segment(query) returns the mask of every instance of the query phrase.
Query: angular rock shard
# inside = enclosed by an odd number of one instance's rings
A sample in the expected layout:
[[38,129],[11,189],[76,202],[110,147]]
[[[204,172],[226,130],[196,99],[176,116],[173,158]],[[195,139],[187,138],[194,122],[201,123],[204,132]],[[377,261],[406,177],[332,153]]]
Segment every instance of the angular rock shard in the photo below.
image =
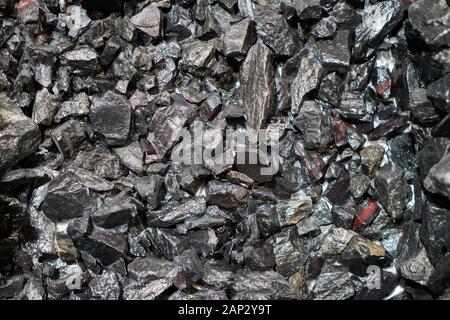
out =
[[250,49],[242,65],[239,77],[242,85],[242,97],[245,108],[245,113],[247,122],[247,127],[257,130],[266,126],[266,122],[275,110],[275,104],[274,69],[272,63],[272,53],[264,44],[255,44]]

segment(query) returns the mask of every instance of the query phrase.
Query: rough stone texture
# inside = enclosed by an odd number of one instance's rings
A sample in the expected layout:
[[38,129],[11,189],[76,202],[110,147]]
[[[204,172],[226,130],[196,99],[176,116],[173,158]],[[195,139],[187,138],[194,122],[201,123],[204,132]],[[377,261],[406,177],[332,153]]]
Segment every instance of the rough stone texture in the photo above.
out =
[[[328,299],[359,300],[448,299],[450,291],[450,167],[450,97],[449,0],[207,0],[153,1],[95,0],[0,0],[0,300],[18,299],[31,300],[209,300]],[[250,133],[260,133],[258,149],[251,146]],[[381,288],[371,287],[380,280]]]
[[245,19],[241,21],[232,25],[224,35],[224,54],[228,56],[232,57],[236,59],[242,59],[253,44],[256,39],[256,35],[255,24],[249,19]]
[[274,111],[275,107],[274,100],[274,70],[272,64],[272,52],[264,45],[260,44],[256,44],[249,49],[247,57],[243,63],[240,73],[240,80],[242,84],[242,99],[245,106],[245,113],[248,127],[256,130],[265,127],[267,121]]
[[427,176],[424,181],[424,185],[427,190],[433,193],[437,193],[444,196],[450,198],[450,154],[447,154],[436,164],[431,168]]
[[107,91],[104,95],[93,100],[90,112],[89,117],[96,131],[104,136],[107,142],[112,145],[122,145],[126,140],[129,134],[131,119],[131,106],[126,98],[110,91]]
[[141,11],[137,14],[131,17],[131,21],[134,26],[149,36],[153,39],[157,38],[161,35],[162,27],[162,15],[157,6],[151,4],[147,6]]
[[305,99],[305,96],[312,91],[318,88],[322,75],[323,71],[323,67],[318,61],[313,58],[306,57],[301,60],[298,72],[291,86],[291,90],[292,102],[291,110],[293,114],[298,114],[299,111]]
[[15,164],[27,156],[33,153],[37,148],[40,142],[41,136],[39,129],[31,120],[20,112],[14,112],[0,106],[0,171],[1,171]]

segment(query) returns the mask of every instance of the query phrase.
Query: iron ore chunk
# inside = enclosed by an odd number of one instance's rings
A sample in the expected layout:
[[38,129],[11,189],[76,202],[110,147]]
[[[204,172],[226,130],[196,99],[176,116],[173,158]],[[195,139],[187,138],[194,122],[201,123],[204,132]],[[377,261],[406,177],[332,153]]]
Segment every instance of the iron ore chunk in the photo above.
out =
[[148,175],[143,177],[142,177],[135,180],[134,185],[135,188],[143,199],[145,199],[150,208],[153,209],[160,206],[161,202],[163,199],[165,194],[165,190],[164,181],[162,177],[158,175]]
[[256,40],[256,34],[255,25],[253,21],[249,19],[245,19],[230,26],[224,36],[224,54],[233,58],[239,61],[244,58],[247,52]]
[[181,95],[174,95],[172,106],[161,108],[155,113],[149,125],[150,133],[148,139],[158,159],[163,159],[166,154],[180,137],[181,132],[183,127],[187,124],[193,113],[195,108],[192,104],[188,103]]
[[73,238],[73,241],[78,250],[85,252],[91,255],[101,263],[102,265],[107,266],[112,264],[122,257],[124,257],[128,249],[125,235],[113,230],[106,230],[94,228],[90,233]]
[[321,300],[347,299],[353,296],[355,292],[352,285],[351,274],[348,269],[344,266],[340,264],[336,263],[329,263],[322,267],[321,273],[319,275],[316,279],[311,291],[314,299]]
[[[429,98],[433,103],[435,107],[443,112],[450,112],[450,75],[448,74],[443,77],[430,84],[427,89],[427,94]],[[450,35],[450,30],[449,33]]]
[[298,72],[291,86],[291,91],[292,103],[291,110],[293,114],[298,114],[307,94],[315,90],[319,87],[323,72],[323,66],[314,58],[307,56],[300,60],[300,65],[298,69]]
[[186,39],[182,44],[182,56],[179,62],[179,67],[180,69],[190,73],[195,76],[202,77],[207,76],[211,71],[211,66],[210,64],[214,58],[215,46],[215,40],[211,40],[207,42],[202,41],[198,40],[194,40]]
[[339,72],[344,73],[349,70],[350,64],[350,48],[349,50],[350,32],[343,30],[342,31],[338,31],[334,38],[330,40],[323,40],[319,41],[315,44],[319,54],[320,60],[325,69],[331,71],[335,71]]
[[147,220],[147,224],[154,227],[170,227],[182,222],[188,218],[193,219],[201,215],[205,212],[206,208],[206,201],[202,198],[195,198],[184,201],[183,200],[179,203],[170,203],[164,206],[160,210],[154,211],[148,211],[146,215]]
[[277,299],[297,299],[298,295],[288,282],[278,273],[273,271],[257,272],[247,271],[240,274],[237,274],[231,288],[235,294],[234,299],[250,299],[254,298]]
[[134,26],[149,36],[153,39],[157,39],[161,36],[163,19],[162,15],[158,7],[153,4],[147,6],[143,9],[137,14],[131,17],[131,21]]
[[388,264],[389,259],[386,254],[385,250],[382,245],[374,243],[367,239],[361,236],[354,236],[345,250],[342,253],[340,258],[343,264],[347,265],[352,272],[361,276],[365,276],[367,273],[367,267],[370,265],[376,265],[383,266]]
[[38,147],[41,138],[41,134],[37,125],[32,122],[30,118],[26,117],[23,113],[9,110],[0,106],[0,169],[2,171],[18,162],[34,152]]
[[406,205],[406,193],[407,187],[404,174],[401,170],[393,165],[386,165],[377,171],[374,178],[375,186],[380,201],[384,209],[395,219],[399,219],[403,217],[404,209]]
[[98,66],[98,59],[96,51],[90,47],[84,46],[74,50],[66,52],[61,55],[61,63],[66,66],[70,67],[73,74],[80,75],[90,74],[94,73]]
[[237,208],[245,203],[247,199],[247,191],[244,187],[234,184],[228,182],[224,182],[213,180],[208,183],[206,190],[207,199],[208,203],[218,206],[225,209],[232,209]]
[[115,148],[114,151],[118,156],[123,164],[128,168],[134,172],[140,175],[144,172],[144,153],[139,142],[134,142],[129,144],[122,147]]
[[421,38],[432,48],[437,48],[447,46],[450,41],[450,23],[447,18],[450,13],[449,3],[444,0],[437,0],[430,3],[424,0],[419,0],[417,1],[413,1],[408,10],[409,21],[414,29],[419,33]]
[[58,108],[58,98],[54,95],[50,94],[48,90],[44,88],[43,90],[37,92],[36,95],[33,108],[33,112],[32,117],[33,121],[37,124],[47,125],[51,125],[54,119],[54,117]]
[[299,35],[296,31],[289,26],[285,18],[281,15],[269,10],[265,10],[257,13],[255,17],[257,34],[261,37],[263,43],[273,50],[276,56],[292,57],[302,46]]
[[257,130],[266,126],[266,122],[273,113],[275,108],[275,100],[274,71],[272,63],[272,53],[264,44],[255,44],[250,49],[242,65],[240,73],[240,80],[242,84],[242,98],[245,108],[245,114],[247,123],[247,127]]
[[80,122],[76,120],[71,119],[62,124],[54,129],[51,134],[51,137],[53,141],[62,155],[66,158],[72,158],[81,144],[86,138],[86,136],[84,128]]
[[362,58],[368,54],[370,55],[379,43],[383,41],[384,37],[392,30],[393,30],[402,19],[405,8],[401,3],[401,1],[393,0],[378,2],[365,8],[362,14],[362,22],[355,28],[355,48],[354,53],[357,58]]
[[444,196],[450,198],[450,153],[444,156],[440,161],[431,168],[427,176],[424,181],[424,185],[427,190],[433,193],[436,193]]
[[119,156],[109,152],[80,151],[77,155],[74,161],[75,165],[90,171],[106,179],[116,179],[120,177],[123,171],[121,165]]
[[94,127],[95,131],[101,134],[105,137],[107,142],[111,145],[123,145],[126,141],[130,131],[131,115],[131,106],[126,98],[111,91],[108,91],[103,95],[94,99],[91,108],[89,117]]
[[304,138],[305,147],[309,149],[326,149],[331,144],[332,140],[329,123],[322,108],[314,101],[306,101],[303,105],[294,123],[294,124],[301,132]]
[[420,284],[425,285],[429,279],[434,269],[429,260],[425,249],[419,238],[419,225],[416,223],[411,221],[404,225],[403,230],[403,234],[398,244],[397,257],[394,263],[396,267],[404,278],[411,280]]
[[53,221],[60,221],[80,217],[94,212],[97,207],[97,196],[80,182],[73,173],[63,173],[50,182],[42,207],[44,214]]

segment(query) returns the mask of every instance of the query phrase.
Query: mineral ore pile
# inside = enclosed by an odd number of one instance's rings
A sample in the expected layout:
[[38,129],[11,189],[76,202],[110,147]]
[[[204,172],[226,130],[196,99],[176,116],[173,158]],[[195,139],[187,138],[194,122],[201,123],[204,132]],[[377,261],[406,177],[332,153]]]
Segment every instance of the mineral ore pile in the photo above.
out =
[[[171,300],[238,299],[358,300],[365,299],[450,299],[450,0],[20,0],[0,0],[0,299],[97,300],[167,299]],[[181,148],[186,139],[179,136],[200,129],[231,158],[226,164],[202,158],[194,163],[174,160],[173,154],[181,149],[186,156],[193,150]],[[278,138],[267,145],[272,160],[249,148],[245,156],[257,155],[258,162],[241,163],[227,136],[228,130],[242,136],[251,131]],[[212,145],[200,145],[200,155]],[[271,164],[278,170],[262,172]]]

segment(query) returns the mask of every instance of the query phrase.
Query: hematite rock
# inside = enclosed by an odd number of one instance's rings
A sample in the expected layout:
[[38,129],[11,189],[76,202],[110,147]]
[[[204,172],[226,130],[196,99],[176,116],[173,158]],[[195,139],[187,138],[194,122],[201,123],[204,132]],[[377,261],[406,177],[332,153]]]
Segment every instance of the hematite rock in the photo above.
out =
[[216,116],[219,112],[221,108],[222,104],[221,99],[219,93],[211,93],[202,104],[200,108],[199,113],[200,117],[204,120],[210,120]]
[[100,262],[104,266],[110,265],[126,255],[127,249],[127,244],[125,235],[112,230],[106,230],[94,228],[91,232],[74,237],[72,236],[73,241],[78,250],[85,252],[91,255]]
[[80,122],[76,120],[69,120],[54,129],[51,133],[51,137],[53,141],[62,155],[66,158],[70,158],[73,156],[80,145],[86,138],[85,130]]
[[245,108],[246,121],[247,127],[257,130],[264,127],[269,117],[273,114],[275,107],[275,94],[274,69],[272,63],[272,53],[264,44],[254,44],[250,49],[242,65],[240,73],[240,79],[242,86],[242,97]]
[[413,137],[409,134],[402,134],[388,141],[389,151],[388,155],[392,162],[399,168],[403,169],[405,174],[405,178],[409,181],[413,179],[416,172],[417,166],[417,162],[414,148],[414,144]]
[[362,21],[355,30],[355,48],[354,53],[357,58],[362,58],[370,54],[391,30],[393,30],[402,19],[405,8],[400,1],[394,0],[389,0],[376,3],[376,4],[366,7],[362,13]]
[[182,273],[183,281],[182,286],[190,287],[194,283],[200,280],[203,276],[203,264],[194,249],[188,249],[190,250],[185,250],[182,254],[174,258],[174,262],[182,268],[181,275]]
[[341,102],[337,111],[341,116],[342,118],[347,119],[351,121],[370,122],[372,120],[373,114],[372,110],[369,109],[362,93],[357,91],[345,91],[342,95]]
[[353,7],[345,1],[340,0],[334,7],[331,13],[330,12],[330,17],[337,25],[340,28],[348,30],[353,30],[361,21],[361,17]]
[[94,127],[95,131],[100,133],[105,137],[107,142],[111,145],[123,145],[126,141],[130,131],[131,115],[131,106],[126,98],[111,91],[107,91],[104,95],[93,99],[89,117]]
[[351,278],[351,274],[348,269],[344,266],[340,264],[336,263],[329,263],[322,267],[321,274],[315,279],[315,283],[311,290],[314,299],[320,300],[324,300],[347,299],[351,297],[355,294],[353,287]]
[[79,117],[84,116],[89,114],[89,108],[91,104],[89,98],[87,94],[82,92],[74,96],[71,100],[60,103],[59,109],[56,113],[54,120],[56,122],[60,122],[70,117]]
[[430,276],[428,280],[427,285],[434,294],[439,295],[443,295],[445,291],[450,285],[450,254],[447,253],[442,259],[436,266],[433,272]]
[[98,60],[97,54],[95,50],[91,48],[86,46],[87,47],[81,47],[71,51],[66,52],[62,54],[60,58],[62,65],[70,67],[71,72],[78,75],[90,74],[94,73],[98,66]]
[[309,21],[310,20],[319,20],[323,13],[322,5],[320,0],[307,0],[303,1],[291,0],[283,0],[281,2],[283,6],[289,7],[294,9],[301,20]]
[[191,34],[189,27],[192,22],[190,15],[190,13],[188,9],[178,5],[173,5],[167,16],[167,25],[165,31],[166,36],[177,36],[181,40],[190,36]]
[[122,166],[120,162],[120,158],[116,155],[112,153],[106,151],[102,152],[86,151],[80,151],[75,158],[74,163],[77,166],[93,172],[103,178],[108,179],[116,179],[120,177],[123,172]]
[[267,271],[272,270],[275,265],[275,259],[272,247],[268,244],[264,242],[265,243],[258,243],[252,246],[253,247],[248,247],[244,248],[244,263],[250,270],[255,271]]
[[403,217],[404,209],[406,205],[406,190],[407,187],[403,171],[393,165],[386,165],[378,170],[375,175],[374,182],[379,199],[384,209],[395,219],[399,219]]
[[192,219],[201,215],[206,211],[206,204],[204,198],[196,198],[183,201],[183,200],[179,203],[170,203],[164,206],[160,210],[154,211],[147,211],[146,216],[147,221],[147,225],[154,227],[169,227],[180,223],[189,218]]
[[131,22],[140,30],[149,36],[153,39],[158,39],[161,35],[163,18],[161,13],[157,6],[150,4],[143,9],[139,13],[135,15],[131,18]]
[[208,206],[205,213],[201,215],[191,216],[186,219],[183,223],[183,227],[188,230],[195,229],[206,229],[210,228],[219,227],[227,224],[231,219],[227,213],[216,206]]
[[191,118],[195,108],[193,105],[185,101],[183,97],[179,95],[174,95],[172,104],[168,107],[160,108],[154,115],[149,125],[150,134],[148,139],[151,144],[158,159],[163,159],[166,154],[178,140],[183,127],[187,124],[189,119]]
[[442,208],[428,201],[426,203],[423,196],[415,201],[423,201],[424,203],[419,203],[421,211],[419,218],[422,218],[422,223],[420,233],[422,241],[426,249],[431,263],[435,265],[443,258],[444,254],[450,246],[450,235],[448,231],[450,227],[450,219],[449,210],[445,208]]
[[207,42],[204,41],[187,39],[182,44],[182,54],[181,59],[179,62],[179,67],[180,69],[190,73],[195,76],[199,77],[203,77],[209,75],[211,71],[211,63],[214,58],[215,46],[215,40],[211,40]]
[[37,148],[40,142],[41,136],[38,126],[32,122],[30,118],[27,117],[19,111],[12,111],[0,106],[0,171],[1,171],[15,164],[34,152]]
[[430,3],[424,0],[419,0],[417,1],[412,1],[412,3],[408,9],[408,13],[409,21],[414,29],[418,32],[427,45],[433,48],[437,48],[447,46],[450,41],[450,21],[448,21],[448,16],[450,13],[449,3],[444,0],[437,0]]
[[313,27],[312,34],[316,40],[317,39],[331,38],[335,35],[337,28],[337,24],[332,18],[328,17],[321,20]]
[[341,99],[341,95],[343,90],[343,85],[341,77],[335,72],[331,72],[322,79],[318,93],[318,99],[327,102],[335,107],[339,107]]
[[232,285],[232,289],[235,294],[234,299],[252,299],[256,298],[263,299],[261,298],[270,299],[297,299],[298,295],[288,282],[278,273],[273,271],[257,272],[247,271],[236,275]]
[[441,160],[445,155],[450,144],[450,140],[443,138],[434,138],[428,141],[427,142],[419,153],[417,158],[418,162],[418,165],[420,173],[420,180],[423,181],[427,176],[431,168]]
[[368,176],[372,177],[380,165],[384,155],[384,150],[382,146],[378,145],[373,145],[364,148],[360,151],[361,161],[362,172]]
[[330,256],[334,256],[339,254],[343,252],[348,245],[351,240],[356,234],[355,232],[342,228],[331,225],[329,226],[321,227],[322,232],[319,236],[319,251],[321,255],[325,257]]
[[339,170],[339,174],[336,180],[332,181],[328,186],[327,190],[325,191],[325,195],[332,204],[341,204],[346,201],[350,193],[350,178],[349,174],[345,168],[341,168],[341,170]]
[[44,89],[36,93],[35,102],[34,101],[32,120],[37,124],[47,125],[51,125],[54,117],[58,108],[58,100],[56,96],[49,93],[47,89]]
[[427,176],[424,181],[424,186],[428,191],[442,195],[446,197],[450,198],[450,153],[443,157],[440,161],[431,168]]
[[292,57],[302,46],[299,35],[296,31],[290,27],[283,16],[269,10],[265,10],[257,13],[255,16],[257,34],[261,37],[263,43],[273,50],[276,56]]
[[83,216],[94,212],[97,207],[97,196],[80,182],[73,173],[64,173],[59,176],[50,182],[46,196],[42,205],[42,210],[47,217],[53,221],[60,221]]
[[131,170],[135,172],[140,175],[143,173],[144,169],[143,167],[144,163],[144,153],[139,143],[140,142],[134,142],[125,146],[117,148],[114,148],[114,151],[118,156],[123,164]]
[[52,178],[56,177],[59,173],[57,172],[45,167],[36,167],[38,168],[26,169],[22,169],[12,170],[5,173],[0,176],[0,190],[3,191],[9,190],[10,191],[28,185],[32,185],[34,184],[38,186],[43,184],[47,182]]
[[126,225],[134,218],[138,215],[138,212],[142,210],[143,206],[138,200],[123,193],[121,193],[116,196],[107,199],[104,204],[98,210],[91,214],[91,218],[95,225],[104,228],[112,228],[124,225]]
[[139,194],[147,203],[151,209],[153,209],[159,206],[164,197],[165,193],[164,181],[162,177],[158,175],[148,175],[135,180],[134,185],[135,189],[137,190]]
[[430,84],[427,89],[427,94],[430,99],[433,103],[435,107],[443,112],[450,112],[450,75],[448,74],[443,77]]
[[91,292],[94,299],[107,300],[118,300],[121,294],[121,290],[119,280],[117,274],[112,271],[105,271],[100,275],[93,277],[89,284],[89,288]]
[[350,62],[350,51],[349,46],[350,38],[350,34],[347,30],[338,31],[334,38],[330,40],[323,40],[315,42],[315,46],[317,49],[320,61],[325,69],[329,71],[335,71],[339,72],[344,73],[349,70]]
[[299,113],[294,122],[294,124],[301,132],[304,139],[305,147],[309,149],[326,149],[331,144],[332,140],[330,125],[326,117],[322,108],[314,101],[306,101],[301,108]]
[[391,138],[396,135],[407,126],[407,119],[403,116],[393,116],[383,122],[378,126],[370,133],[368,137],[370,141],[376,140],[382,138],[382,137]]
[[438,137],[450,137],[450,113],[449,113],[434,127],[432,132],[433,136]]
[[253,21],[249,19],[245,19],[230,26],[230,27],[224,36],[224,54],[233,58],[239,61],[244,58],[247,52],[256,40],[256,34],[255,25]]
[[354,202],[350,200],[342,204],[333,206],[332,209],[331,213],[333,224],[338,227],[342,227],[347,229],[351,229],[350,228],[355,217],[356,211],[356,206]]
[[174,257],[181,254],[184,250],[188,248],[188,238],[178,233],[176,230],[164,228],[147,228],[146,233],[147,237],[151,244],[151,248],[153,252],[159,256],[162,256],[167,259],[172,261]]
[[340,258],[343,264],[347,265],[352,272],[361,276],[365,276],[368,265],[377,265],[382,266],[388,263],[389,259],[386,255],[385,250],[382,245],[374,243],[363,237],[358,235],[352,238],[346,249],[342,252]]
[[135,280],[142,283],[145,283],[149,281],[161,279],[168,279],[171,281],[175,280],[175,279],[181,271],[180,267],[173,263],[164,259],[157,258],[151,257],[147,257],[143,258],[138,258],[129,264],[127,269],[130,276]]
[[308,246],[307,243],[300,238],[295,227],[287,228],[272,237],[269,241],[272,246],[276,264],[276,270],[282,275],[286,277],[290,276],[296,272],[306,263]]
[[150,281],[147,283],[139,283],[133,282],[126,284],[123,290],[122,298],[125,300],[153,300],[157,298],[167,290],[172,287],[172,283],[169,279],[163,278],[156,280]]
[[247,191],[244,187],[234,184],[227,182],[221,182],[216,180],[212,180],[207,184],[206,191],[206,196],[208,203],[218,206],[225,209],[234,209],[244,204],[247,200]]
[[404,278],[414,281],[425,286],[434,269],[429,260],[425,249],[419,238],[419,227],[417,223],[409,222],[403,226],[403,234],[398,244],[397,255],[394,264]]
[[197,253],[203,257],[211,256],[215,251],[218,244],[218,239],[213,229],[206,230],[191,231],[189,234],[189,243],[197,252]]
[[318,88],[322,77],[323,69],[322,65],[314,58],[307,56],[301,59],[299,68],[294,80],[291,85],[291,93],[292,99],[291,112],[294,114],[298,114],[307,94]]

